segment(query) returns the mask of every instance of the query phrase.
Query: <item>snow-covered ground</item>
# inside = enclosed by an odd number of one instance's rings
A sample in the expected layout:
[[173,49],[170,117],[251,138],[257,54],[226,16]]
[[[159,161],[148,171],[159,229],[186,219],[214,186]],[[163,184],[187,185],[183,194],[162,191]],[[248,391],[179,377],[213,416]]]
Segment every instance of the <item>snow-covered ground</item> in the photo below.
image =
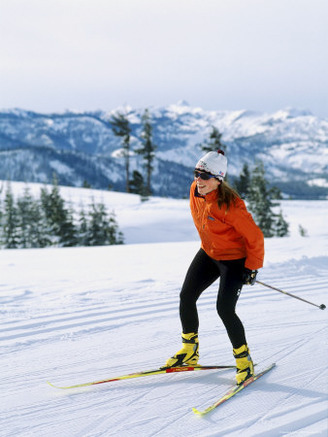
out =
[[[62,188],[61,193],[76,206],[93,196],[105,202],[110,210],[114,209],[121,229],[125,235],[126,245],[88,248],[63,248],[0,251],[1,357],[0,386],[1,436],[117,437],[230,436],[327,436],[328,399],[327,328],[328,312],[259,285],[244,287],[237,309],[244,323],[253,358],[259,368],[276,361],[277,367],[257,382],[204,418],[196,417],[190,408],[204,409],[222,395],[233,383],[235,372],[231,370],[163,375],[118,382],[81,389],[61,390],[50,387],[46,381],[61,385],[91,381],[158,367],[180,347],[180,326],[178,312],[179,290],[188,266],[199,246],[188,209],[188,201],[155,198],[143,203],[135,195],[68,188]],[[282,201],[283,213],[291,225],[291,237],[267,239],[265,265],[259,274],[258,279],[317,304],[327,304],[328,262],[328,201]],[[217,283],[202,294],[198,304],[200,320],[200,355],[202,364],[234,364],[230,343],[215,310]],[[306,229],[308,237],[300,237],[298,230],[299,225]],[[12,184],[16,193],[25,184]],[[31,190],[38,193],[39,186],[30,184]]]

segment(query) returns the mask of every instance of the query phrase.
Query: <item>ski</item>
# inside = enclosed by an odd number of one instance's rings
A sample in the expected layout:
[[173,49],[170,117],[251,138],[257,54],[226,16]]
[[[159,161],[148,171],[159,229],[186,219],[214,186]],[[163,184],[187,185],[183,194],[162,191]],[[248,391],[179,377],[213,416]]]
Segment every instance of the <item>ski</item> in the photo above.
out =
[[186,372],[195,371],[205,370],[226,369],[234,369],[235,366],[183,366],[179,367],[175,367],[163,368],[132,373],[120,376],[113,378],[94,381],[78,384],[67,386],[59,386],[55,385],[48,381],[46,382],[52,387],[60,389],[71,389],[91,386],[101,384],[113,382],[123,380],[136,378],[156,375]]
[[193,411],[196,415],[203,416],[214,410],[216,408],[231,398],[245,388],[268,372],[276,366],[275,362],[271,365],[255,375],[249,378],[245,381],[242,383],[231,388],[230,390],[214,403],[204,410],[200,411],[193,407]]

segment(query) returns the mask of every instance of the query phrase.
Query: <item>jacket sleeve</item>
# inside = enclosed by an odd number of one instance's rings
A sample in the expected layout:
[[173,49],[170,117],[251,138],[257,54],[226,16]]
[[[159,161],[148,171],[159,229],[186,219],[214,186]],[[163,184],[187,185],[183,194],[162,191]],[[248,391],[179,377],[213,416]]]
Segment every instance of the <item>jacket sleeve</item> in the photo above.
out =
[[246,256],[245,267],[254,270],[263,267],[264,255],[264,237],[262,231],[255,223],[251,214],[247,210],[244,202],[240,199],[236,206],[231,208],[231,211],[227,212],[226,222],[233,226],[238,233],[244,238],[246,249]]

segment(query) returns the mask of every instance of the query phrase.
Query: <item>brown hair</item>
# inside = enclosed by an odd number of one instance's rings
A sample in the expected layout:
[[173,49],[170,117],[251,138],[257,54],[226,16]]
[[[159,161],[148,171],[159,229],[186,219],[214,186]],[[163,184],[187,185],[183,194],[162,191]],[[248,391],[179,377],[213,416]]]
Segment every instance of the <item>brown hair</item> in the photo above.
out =
[[230,186],[227,182],[223,181],[221,181],[221,183],[218,187],[218,195],[219,193],[218,201],[218,205],[221,210],[222,205],[226,205],[228,211],[232,203],[235,203],[235,199],[240,198],[240,196],[236,190]]

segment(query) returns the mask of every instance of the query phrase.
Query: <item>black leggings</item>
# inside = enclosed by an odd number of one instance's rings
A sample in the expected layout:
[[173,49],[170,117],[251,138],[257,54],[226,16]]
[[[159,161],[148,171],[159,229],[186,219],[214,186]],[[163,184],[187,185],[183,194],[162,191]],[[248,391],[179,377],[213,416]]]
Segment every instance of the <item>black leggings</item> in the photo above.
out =
[[230,341],[235,349],[246,343],[245,333],[243,325],[239,318],[235,312],[235,308],[242,288],[242,275],[245,259],[240,259],[225,261],[217,261],[209,257],[201,248],[193,260],[187,272],[180,295],[180,316],[183,333],[198,332],[199,322],[196,302],[204,290],[220,277],[220,282],[217,300],[217,311],[227,331]]

